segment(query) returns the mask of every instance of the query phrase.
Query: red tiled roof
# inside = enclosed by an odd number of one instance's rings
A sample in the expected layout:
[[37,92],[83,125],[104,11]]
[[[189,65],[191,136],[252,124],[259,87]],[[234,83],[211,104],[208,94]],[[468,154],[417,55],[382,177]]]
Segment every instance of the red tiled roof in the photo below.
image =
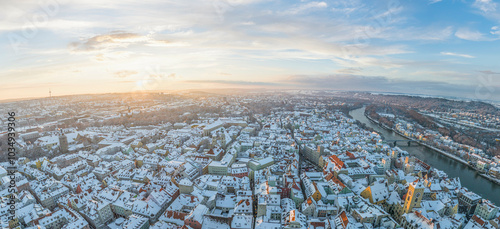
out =
[[342,214],[341,212],[340,216],[342,220],[342,224],[344,228],[346,227],[349,222],[349,221],[345,212],[346,211],[342,211]]
[[479,224],[479,225],[483,226],[485,223],[481,218],[476,216],[477,215],[473,215],[472,220],[473,220]]

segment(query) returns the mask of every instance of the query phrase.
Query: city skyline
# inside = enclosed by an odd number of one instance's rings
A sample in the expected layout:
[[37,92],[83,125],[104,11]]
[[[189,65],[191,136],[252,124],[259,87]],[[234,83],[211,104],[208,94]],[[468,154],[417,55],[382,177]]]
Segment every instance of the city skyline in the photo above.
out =
[[174,1],[148,1],[139,3],[132,1],[99,1],[94,4],[53,0],[49,1],[1,2],[2,23],[0,29],[2,49],[0,79],[4,82],[0,87],[0,100],[36,97],[47,97],[50,88],[53,96],[78,94],[223,88],[307,89],[388,92],[460,97],[477,100],[497,100],[500,96],[500,70],[497,62],[499,50],[500,16],[498,2],[487,0],[465,1],[387,1],[383,2],[353,1],[316,1],[204,0],[184,2]]
[[410,228],[447,229],[500,228],[500,152],[498,134],[500,130],[500,110],[489,103],[408,96],[347,92],[337,94],[298,90],[286,93],[275,91],[231,94],[199,93],[171,94],[147,93],[107,94],[57,97],[5,103],[0,106],[0,112],[8,117],[0,120],[0,190],[4,195],[1,216],[13,228],[75,228],[178,229],[182,228],[257,229]]

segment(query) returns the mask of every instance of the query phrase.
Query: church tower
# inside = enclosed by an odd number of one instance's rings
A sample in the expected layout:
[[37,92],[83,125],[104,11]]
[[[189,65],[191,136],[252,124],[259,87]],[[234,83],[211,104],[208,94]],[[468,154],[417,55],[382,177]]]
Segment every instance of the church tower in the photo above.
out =
[[423,195],[425,187],[424,186],[422,182],[418,179],[411,183],[410,183],[406,197],[404,205],[404,209],[405,213],[410,213],[414,207],[420,207],[420,205]]
[[67,136],[63,134],[61,130],[61,135],[59,137],[59,144],[61,153],[68,153],[68,143]]

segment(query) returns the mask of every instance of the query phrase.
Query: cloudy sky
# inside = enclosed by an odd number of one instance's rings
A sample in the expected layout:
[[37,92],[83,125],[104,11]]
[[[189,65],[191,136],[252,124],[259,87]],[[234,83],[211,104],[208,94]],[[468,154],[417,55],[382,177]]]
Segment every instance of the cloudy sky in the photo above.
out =
[[48,96],[49,89],[56,95],[91,93],[217,88],[290,88],[378,91],[453,96],[470,98],[499,100],[500,96],[500,3],[492,0],[413,0],[367,1],[353,0],[319,1],[297,0],[148,0],[134,1],[86,0],[0,1],[0,99]]

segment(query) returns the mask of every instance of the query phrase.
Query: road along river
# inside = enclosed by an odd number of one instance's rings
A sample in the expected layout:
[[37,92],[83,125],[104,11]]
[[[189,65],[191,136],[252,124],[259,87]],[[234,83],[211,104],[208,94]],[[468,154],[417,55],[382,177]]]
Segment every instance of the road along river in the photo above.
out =
[[[462,185],[472,191],[493,202],[498,206],[500,205],[500,186],[489,180],[479,175],[475,170],[470,168],[467,166],[436,151],[423,146],[414,146],[408,147],[403,144],[397,146],[406,151],[411,155],[416,157],[433,167],[443,171],[448,174],[449,177],[459,177]],[[390,130],[385,129],[367,119],[364,114],[366,108],[364,107],[358,109],[352,110],[349,114],[355,119],[363,123],[372,128],[382,135],[385,139],[398,140],[405,140],[407,139]]]

